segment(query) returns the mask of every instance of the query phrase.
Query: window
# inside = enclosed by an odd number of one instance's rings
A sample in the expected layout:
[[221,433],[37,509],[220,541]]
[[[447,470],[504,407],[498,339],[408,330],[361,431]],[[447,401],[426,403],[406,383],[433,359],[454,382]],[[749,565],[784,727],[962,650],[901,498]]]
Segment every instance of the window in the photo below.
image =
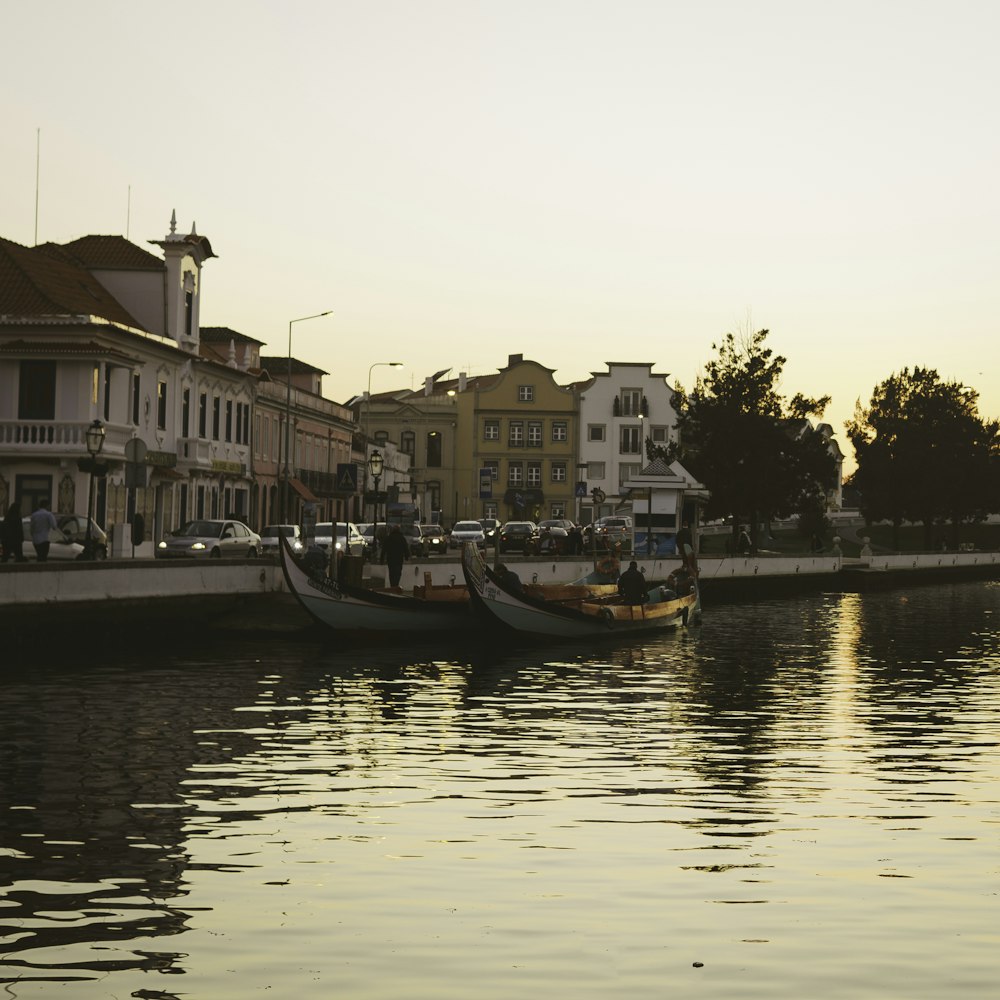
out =
[[541,462],[527,462],[527,485],[530,487],[540,487],[542,478],[542,469]]
[[261,429],[261,413],[254,414],[254,442],[255,448],[254,452],[256,457],[262,457],[260,449],[262,444]]
[[431,510],[441,510],[441,482],[432,480],[427,482],[426,487],[426,495],[429,499],[430,506]]
[[552,442],[564,442],[568,440],[568,425],[566,421],[560,420],[552,421]]
[[588,441],[595,442],[601,442],[605,441],[606,427],[602,424],[592,424],[588,426]]
[[498,506],[496,502],[488,501],[484,503],[483,511],[484,519],[497,519],[498,515]]
[[190,415],[191,392],[190,388],[185,388],[182,392],[182,437],[190,437]]
[[55,361],[31,360],[22,360],[20,364],[18,415],[19,419],[28,420],[55,420],[56,372],[56,365]]
[[528,447],[542,447],[542,423],[539,421],[529,421],[527,425],[527,441]]
[[217,395],[213,397],[213,440],[220,440],[221,405],[221,398]]
[[566,506],[564,502],[559,502],[551,504],[551,511],[550,515],[552,519],[566,519]]
[[508,445],[511,447],[522,447],[524,443],[524,430],[522,421],[510,421],[509,428],[509,434]]
[[637,425],[629,425],[620,428],[620,454],[640,454],[642,445],[641,426]]
[[621,463],[618,470],[619,478],[619,487],[626,482],[631,480],[641,473],[641,466],[637,464]]
[[603,481],[606,477],[605,462],[601,461],[587,462],[587,474],[586,478],[589,480],[598,480]]
[[669,428],[663,425],[651,427],[650,436],[654,443],[663,444],[669,442]]
[[533,385],[520,385],[518,388],[518,400],[521,402],[534,402],[535,398]]
[[225,440],[230,443],[233,439],[233,401],[227,398],[225,408]]
[[167,383],[158,379],[157,386],[157,429],[162,430],[166,430],[167,412]]
[[437,431],[432,431],[427,434],[427,460],[426,464],[428,468],[440,468],[442,464],[442,435]]
[[380,448],[384,448],[388,440],[389,435],[387,431],[381,430],[374,433],[373,437],[375,442]]
[[567,481],[567,466],[565,462],[551,462],[551,480],[555,483],[563,483]]
[[207,394],[201,393],[199,397],[199,437],[203,439],[207,437]]
[[637,388],[623,388],[620,393],[621,403],[621,416],[635,416],[639,415],[641,406],[642,394],[641,390]]
[[500,421],[497,419],[486,419],[484,422],[484,440],[491,441],[498,441],[500,438]]
[[483,464],[483,468],[489,470],[491,477],[494,482],[498,480],[499,476],[499,461],[495,460],[486,460]]
[[185,333],[188,338],[193,337],[194,305],[194,296],[192,291],[188,290],[185,293]]
[[132,376],[132,423],[138,427],[139,422],[140,399],[141,391],[141,375],[135,371]]
[[411,431],[402,431],[400,438],[400,450],[405,454],[411,457],[411,460],[415,455],[415,433]]
[[519,486],[523,483],[523,465],[519,462],[511,462],[508,466],[508,485],[512,487]]

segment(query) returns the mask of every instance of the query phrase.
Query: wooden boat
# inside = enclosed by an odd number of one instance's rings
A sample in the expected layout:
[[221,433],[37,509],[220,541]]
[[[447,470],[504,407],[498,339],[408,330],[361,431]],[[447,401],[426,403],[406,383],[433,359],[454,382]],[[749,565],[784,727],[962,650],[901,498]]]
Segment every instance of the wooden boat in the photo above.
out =
[[372,590],[314,575],[292,554],[285,538],[280,536],[281,565],[288,587],[305,609],[317,621],[337,631],[387,633],[455,632],[471,630],[479,624],[471,612],[466,587],[424,587],[424,596],[411,596],[398,589]]
[[623,602],[617,593],[617,588],[602,588],[603,593],[590,593],[591,588],[585,586],[577,588],[580,592],[558,600],[550,600],[532,593],[529,588],[512,585],[500,574],[488,567],[477,547],[466,545],[463,549],[463,571],[473,604],[517,632],[557,637],[581,638],[663,630],[685,626],[701,612],[696,579],[691,578],[690,593],[679,595],[660,585],[650,586],[645,604],[631,605]]

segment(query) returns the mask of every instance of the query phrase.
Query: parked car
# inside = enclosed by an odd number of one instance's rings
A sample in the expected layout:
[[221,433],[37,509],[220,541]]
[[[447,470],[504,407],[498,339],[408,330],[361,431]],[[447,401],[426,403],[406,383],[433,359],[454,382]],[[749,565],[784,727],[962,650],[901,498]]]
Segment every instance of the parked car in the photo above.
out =
[[501,526],[501,522],[495,518],[481,518],[479,521],[483,528],[487,544],[491,545],[495,543],[497,533]]
[[566,554],[570,549],[570,534],[575,526],[571,520],[565,519],[548,519],[539,522],[538,527],[539,532],[538,551],[543,552],[553,551],[557,554]]
[[162,539],[155,548],[155,557],[160,558],[198,558],[207,557],[256,558],[262,555],[261,537],[241,521],[230,519],[203,519],[191,521]]
[[[58,529],[50,529],[49,537],[50,546],[48,554],[48,560],[72,560],[81,558],[84,551],[83,545],[70,539],[62,530]],[[30,523],[30,517],[22,518],[23,540],[22,553],[27,560],[37,560],[37,554],[31,540]]]
[[594,538],[596,534],[596,547],[601,548],[608,548],[620,542],[624,548],[630,547],[632,534],[632,517],[622,515],[608,515],[585,527],[583,532],[585,548],[589,550],[594,544]]
[[[87,537],[87,525],[88,519],[86,515],[72,514],[56,514],[57,525],[69,540],[84,545]],[[99,560],[108,558],[108,541],[106,532],[91,518],[90,523],[90,535],[94,558]]]
[[449,539],[449,547],[453,549],[461,548],[465,541],[475,542],[481,548],[485,548],[485,534],[482,524],[478,521],[465,520],[456,522],[452,528]]
[[[336,546],[340,554],[345,554],[364,557],[367,549],[367,543],[353,522],[337,522],[337,541]],[[333,522],[318,522],[315,526],[313,538],[314,545],[328,555],[333,541]]]
[[420,525],[424,541],[425,550],[425,554],[429,555],[448,552],[448,537],[442,526],[438,524]]
[[538,526],[534,522],[528,521],[509,521],[503,525],[499,532],[499,549],[501,553],[512,551],[520,551],[530,555],[535,552],[539,538]]
[[283,535],[288,540],[292,553],[299,554],[305,551],[299,526],[292,524],[270,525],[264,527],[260,533],[262,549],[266,554],[277,555],[279,536]]

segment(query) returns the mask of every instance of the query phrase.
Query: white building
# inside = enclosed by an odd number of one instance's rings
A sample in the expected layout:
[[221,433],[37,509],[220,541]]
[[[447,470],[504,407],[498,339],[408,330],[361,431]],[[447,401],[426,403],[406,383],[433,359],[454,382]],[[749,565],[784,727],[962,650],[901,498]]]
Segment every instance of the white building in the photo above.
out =
[[[669,376],[652,373],[652,363],[609,362],[607,373],[593,373],[591,379],[578,385],[580,433],[578,481],[586,483],[587,496],[580,500],[582,520],[586,522],[612,512],[629,497],[624,484],[636,477],[646,464],[645,440],[650,437],[655,445],[665,445],[676,438],[676,414],[673,403],[674,394],[667,380]],[[594,489],[600,490],[595,504]]]
[[[188,517],[244,514],[249,510],[251,417],[254,385],[247,358],[231,357],[225,361],[200,349],[199,324],[203,264],[214,255],[208,240],[194,232],[182,237],[172,218],[168,235],[151,242],[163,252],[160,258],[119,236],[88,236],[64,245],[45,244],[31,249],[0,238],[0,505],[18,501],[26,514],[47,496],[57,512],[87,513],[90,475],[77,464],[88,458],[85,430],[98,420],[106,432],[101,458],[107,470],[97,481],[95,518],[108,526],[132,521],[135,512],[143,515],[147,538],[155,540]],[[126,444],[137,437],[147,446],[142,466],[126,469]]]

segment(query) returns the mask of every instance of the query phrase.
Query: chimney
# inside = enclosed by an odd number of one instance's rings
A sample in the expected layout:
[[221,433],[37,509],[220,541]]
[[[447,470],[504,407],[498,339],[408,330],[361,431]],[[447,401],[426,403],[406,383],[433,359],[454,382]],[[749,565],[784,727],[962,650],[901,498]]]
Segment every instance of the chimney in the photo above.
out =
[[433,376],[425,377],[424,384],[424,392],[425,396],[430,396],[432,393],[434,382]]
[[463,392],[467,390],[468,377],[466,372],[460,372],[458,379],[458,391]]
[[508,362],[508,368],[512,367],[516,364],[523,363],[523,356],[522,352],[517,354],[510,354]]

